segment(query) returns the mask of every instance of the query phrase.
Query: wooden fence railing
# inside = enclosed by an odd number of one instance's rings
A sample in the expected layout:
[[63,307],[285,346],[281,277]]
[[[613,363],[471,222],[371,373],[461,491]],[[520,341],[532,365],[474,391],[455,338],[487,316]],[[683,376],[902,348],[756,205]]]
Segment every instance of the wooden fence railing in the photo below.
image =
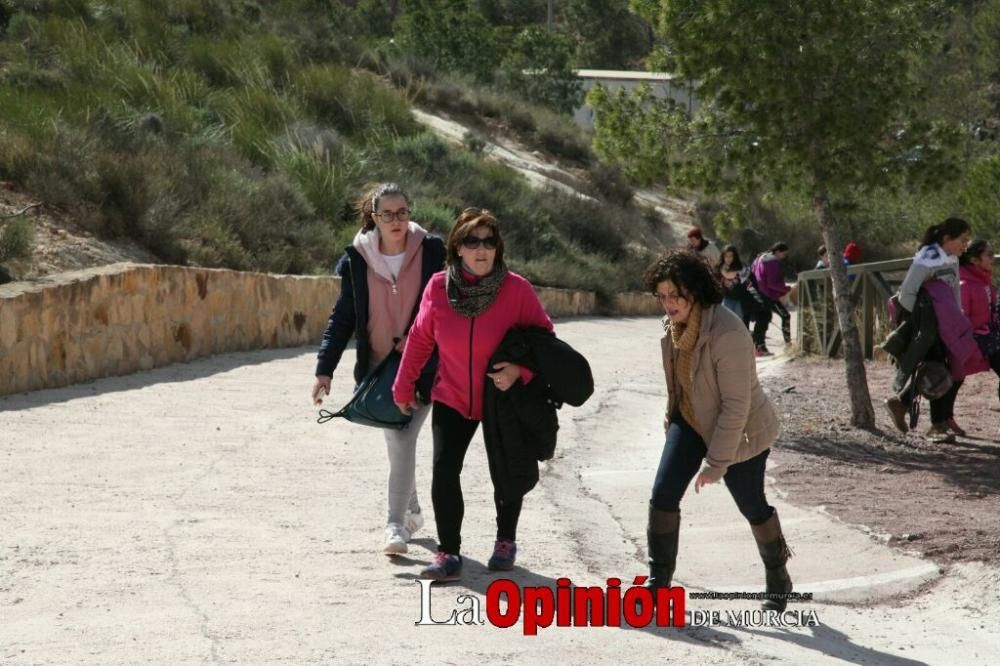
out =
[[[897,290],[911,263],[910,258],[853,265],[847,267],[855,316],[865,358],[873,358],[876,346],[882,342],[889,331],[890,324],[886,306],[887,301]],[[799,273],[798,301],[799,311],[797,336],[803,352],[836,357],[840,349],[842,337],[835,310],[831,275],[828,269],[804,271]]]

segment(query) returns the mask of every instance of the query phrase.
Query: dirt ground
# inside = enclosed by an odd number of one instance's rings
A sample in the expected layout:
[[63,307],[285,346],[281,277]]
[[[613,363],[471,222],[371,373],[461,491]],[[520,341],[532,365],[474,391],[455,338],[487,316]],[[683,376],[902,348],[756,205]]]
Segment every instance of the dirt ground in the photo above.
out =
[[935,443],[923,436],[929,425],[929,408],[924,400],[917,429],[905,435],[894,429],[882,403],[890,394],[894,368],[883,362],[869,362],[866,366],[879,432],[871,433],[852,428],[843,361],[800,356],[763,381],[777,404],[784,430],[772,456],[777,485],[794,503],[824,507],[828,513],[848,523],[866,526],[876,538],[917,550],[941,564],[976,561],[1000,563],[1000,418],[996,375],[987,372],[967,378],[956,403],[956,420],[969,434],[953,443]]
[[99,239],[70,214],[45,205],[29,208],[33,204],[39,204],[39,200],[13,189],[10,183],[0,181],[0,224],[18,214],[33,222],[35,235],[31,256],[6,262],[5,267],[15,280],[29,280],[55,273],[104,265],[119,262],[158,263],[157,258],[129,239]]

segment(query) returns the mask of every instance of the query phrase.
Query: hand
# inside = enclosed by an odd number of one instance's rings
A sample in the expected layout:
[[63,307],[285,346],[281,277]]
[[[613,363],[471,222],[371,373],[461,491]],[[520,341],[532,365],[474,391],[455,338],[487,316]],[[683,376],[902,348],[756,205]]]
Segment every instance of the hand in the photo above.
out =
[[502,391],[508,391],[521,376],[521,366],[513,363],[505,362],[499,362],[493,366],[495,371],[487,374],[494,382],[496,388]]
[[695,481],[695,490],[696,494],[699,493],[701,488],[707,485],[716,483],[720,480],[707,471],[701,471]]
[[415,409],[419,409],[420,405],[416,400],[408,403],[402,402],[398,402],[394,401],[394,403],[402,414],[407,415],[411,415]]
[[322,396],[329,395],[331,388],[331,376],[317,375],[315,383],[312,390],[312,397],[314,405],[322,405]]

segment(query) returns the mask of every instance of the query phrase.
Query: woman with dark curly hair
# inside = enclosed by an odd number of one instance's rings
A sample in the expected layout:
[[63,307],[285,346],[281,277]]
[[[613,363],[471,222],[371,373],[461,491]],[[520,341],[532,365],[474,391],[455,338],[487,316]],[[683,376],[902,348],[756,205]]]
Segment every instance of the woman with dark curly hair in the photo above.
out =
[[691,252],[670,252],[648,267],[643,277],[645,287],[656,296],[666,314],[661,348],[668,393],[665,421],[666,439],[652,489],[647,530],[651,587],[670,587],[676,561],[681,500],[693,477],[695,492],[722,479],[752,530],[765,566],[768,600],[762,605],[769,610],[784,610],[792,583],[785,566],[789,553],[775,509],[766,502],[763,476],[769,451],[779,432],[776,411],[757,379],[753,340],[741,320],[722,305],[723,289],[707,264]]

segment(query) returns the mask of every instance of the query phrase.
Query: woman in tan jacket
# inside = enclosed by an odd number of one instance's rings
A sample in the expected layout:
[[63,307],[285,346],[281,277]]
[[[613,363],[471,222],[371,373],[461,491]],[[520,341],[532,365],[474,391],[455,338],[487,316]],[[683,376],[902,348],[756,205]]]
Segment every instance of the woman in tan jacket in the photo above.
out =
[[758,382],[752,338],[741,321],[721,304],[724,295],[720,284],[700,256],[684,250],[668,253],[645,270],[644,285],[656,296],[665,312],[665,334],[661,341],[664,370],[669,396],[665,421],[666,439],[652,490],[647,531],[651,587],[670,587],[676,561],[681,500],[693,477],[697,493],[704,486],[723,480],[750,526],[766,569],[767,593],[775,595],[763,604],[765,609],[783,611],[792,585],[785,564],[790,554],[783,536],[776,511],[767,502],[764,490],[764,475],[767,457],[779,431],[775,409]]

